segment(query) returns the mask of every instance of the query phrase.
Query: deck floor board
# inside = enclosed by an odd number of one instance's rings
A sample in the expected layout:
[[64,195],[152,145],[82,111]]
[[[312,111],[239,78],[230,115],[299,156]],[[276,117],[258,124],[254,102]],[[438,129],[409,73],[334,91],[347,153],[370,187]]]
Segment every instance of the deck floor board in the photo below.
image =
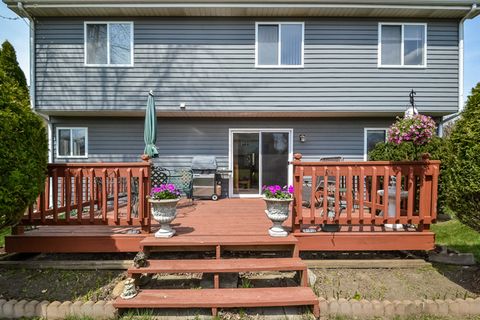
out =
[[[263,199],[221,199],[217,201],[196,200],[192,206],[182,202],[178,210],[178,214],[172,225],[177,232],[176,236],[166,240],[172,243],[177,242],[202,241],[218,237],[236,237],[240,239],[246,239],[257,236],[263,239],[268,239],[268,230],[272,224],[265,214],[265,205]],[[154,240],[154,233],[160,226],[152,220],[151,234],[143,234],[139,227],[133,226],[76,225],[56,226],[40,226],[21,235],[10,236],[6,238],[6,252],[131,252],[140,250],[140,241],[147,237]],[[294,234],[299,241],[299,248],[311,250],[315,248],[319,250],[349,250],[352,243],[357,244],[352,250],[397,250],[393,247],[389,248],[395,243],[411,243],[403,249],[410,249],[425,250],[433,246],[434,234],[428,231],[418,232],[412,228],[397,230],[386,229],[382,226],[365,225],[363,226],[342,226],[340,231],[335,233],[325,232]],[[283,226],[291,226],[291,218],[285,222]]]

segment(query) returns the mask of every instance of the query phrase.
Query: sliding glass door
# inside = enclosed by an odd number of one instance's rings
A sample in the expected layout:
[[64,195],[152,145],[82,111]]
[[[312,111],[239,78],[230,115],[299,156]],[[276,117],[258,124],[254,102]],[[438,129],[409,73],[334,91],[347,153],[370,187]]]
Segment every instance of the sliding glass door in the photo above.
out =
[[233,174],[231,181],[231,196],[255,197],[261,195],[261,186],[276,184],[283,186],[291,183],[289,171],[289,161],[292,155],[291,134],[291,129],[232,129],[230,132],[230,164]]

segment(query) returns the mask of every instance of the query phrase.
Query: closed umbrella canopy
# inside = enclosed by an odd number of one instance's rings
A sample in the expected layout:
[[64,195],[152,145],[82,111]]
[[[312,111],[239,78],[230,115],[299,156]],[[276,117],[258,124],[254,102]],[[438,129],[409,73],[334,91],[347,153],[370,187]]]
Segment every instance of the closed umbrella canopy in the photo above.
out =
[[144,134],[145,148],[144,153],[151,158],[157,157],[158,153],[157,149],[155,145],[156,141],[156,135],[157,123],[155,105],[154,97],[152,91],[150,91],[147,102],[146,112],[145,119]]

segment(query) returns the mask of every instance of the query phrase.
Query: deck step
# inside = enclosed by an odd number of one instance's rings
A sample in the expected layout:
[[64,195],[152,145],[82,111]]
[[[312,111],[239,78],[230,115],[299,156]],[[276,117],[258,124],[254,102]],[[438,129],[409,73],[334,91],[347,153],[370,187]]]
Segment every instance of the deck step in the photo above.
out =
[[140,245],[142,248],[147,247],[162,247],[185,246],[218,246],[216,245],[225,246],[260,246],[293,245],[297,244],[297,239],[292,235],[285,237],[271,237],[268,235],[247,235],[249,236],[241,235],[218,235],[214,236],[187,236],[167,238],[155,238],[154,236],[150,236],[140,241]]
[[149,266],[140,268],[128,268],[128,274],[159,273],[205,272],[212,273],[245,272],[280,271],[306,271],[306,264],[299,258],[266,258],[260,259],[247,258],[243,259],[207,259],[185,260],[149,260]]
[[159,290],[141,290],[136,297],[128,300],[117,298],[114,303],[115,308],[220,308],[255,307],[303,306],[312,306],[315,315],[318,317],[318,299],[311,289],[307,287],[284,287],[280,288],[246,288],[224,289],[209,289],[199,290],[181,289]]

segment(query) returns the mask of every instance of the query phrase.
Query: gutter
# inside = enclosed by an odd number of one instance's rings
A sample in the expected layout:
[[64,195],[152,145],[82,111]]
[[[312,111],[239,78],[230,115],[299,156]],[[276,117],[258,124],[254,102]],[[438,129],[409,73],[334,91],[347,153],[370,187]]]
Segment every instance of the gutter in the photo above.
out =
[[459,25],[459,71],[458,69],[459,83],[458,108],[458,112],[462,112],[464,108],[464,22],[472,17],[479,8],[478,8],[476,3],[473,3],[469,12],[460,20]]
[[30,94],[31,108],[35,110],[36,94],[35,68],[35,23],[33,18],[26,10],[22,2],[18,2],[17,5],[18,9],[29,19],[29,26],[30,54],[29,52],[30,66]]

